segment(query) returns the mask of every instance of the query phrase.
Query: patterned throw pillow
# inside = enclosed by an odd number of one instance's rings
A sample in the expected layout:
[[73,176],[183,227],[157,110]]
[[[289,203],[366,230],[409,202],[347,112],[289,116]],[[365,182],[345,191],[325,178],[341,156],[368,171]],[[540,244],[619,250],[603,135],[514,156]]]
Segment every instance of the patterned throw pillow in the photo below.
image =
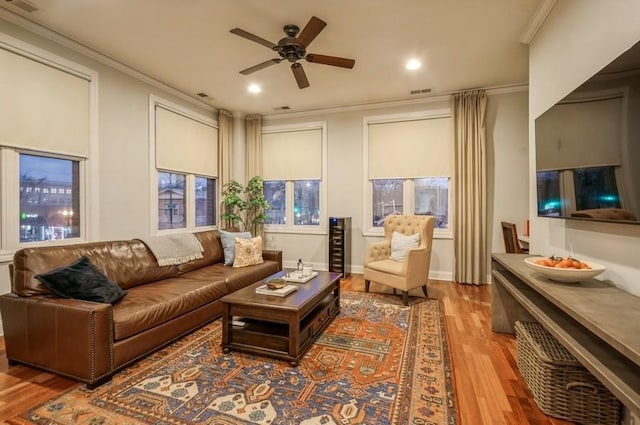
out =
[[233,266],[235,268],[245,267],[250,265],[261,264],[263,263],[262,252],[262,238],[259,236],[251,239],[235,238],[235,256]]

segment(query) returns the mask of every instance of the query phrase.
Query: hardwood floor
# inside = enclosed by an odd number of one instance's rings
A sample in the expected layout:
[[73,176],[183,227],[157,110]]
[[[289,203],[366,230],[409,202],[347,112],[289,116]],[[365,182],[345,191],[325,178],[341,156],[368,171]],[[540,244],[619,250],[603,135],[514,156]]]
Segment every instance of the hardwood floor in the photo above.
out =
[[[429,281],[429,297],[442,300],[447,328],[456,386],[456,400],[460,424],[471,425],[563,425],[572,423],[545,416],[538,408],[517,369],[516,358],[515,337],[491,332],[491,287],[463,285],[442,281]],[[74,381],[20,365],[8,367],[4,346],[4,340],[0,338],[0,422],[5,420],[76,385]],[[343,290],[364,291],[364,282],[361,275],[353,275],[342,283]],[[371,292],[391,292],[389,288],[371,282]],[[414,295],[421,296],[423,291],[419,290]]]

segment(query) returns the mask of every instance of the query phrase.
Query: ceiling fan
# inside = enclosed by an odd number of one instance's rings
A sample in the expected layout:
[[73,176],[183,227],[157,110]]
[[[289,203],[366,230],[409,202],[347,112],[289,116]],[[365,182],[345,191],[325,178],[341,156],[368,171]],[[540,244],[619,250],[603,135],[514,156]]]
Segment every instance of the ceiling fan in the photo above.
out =
[[290,24],[283,27],[283,30],[287,36],[283,38],[276,44],[243,30],[239,28],[233,28],[230,32],[262,45],[278,53],[281,58],[274,58],[243,70],[239,72],[244,75],[248,75],[272,65],[279,63],[285,59],[291,63],[291,68],[299,88],[302,89],[310,86],[302,65],[298,61],[304,59],[309,62],[352,69],[356,60],[339,57],[315,54],[305,52],[308,46],[324,28],[328,24],[313,15],[301,32],[297,25]]

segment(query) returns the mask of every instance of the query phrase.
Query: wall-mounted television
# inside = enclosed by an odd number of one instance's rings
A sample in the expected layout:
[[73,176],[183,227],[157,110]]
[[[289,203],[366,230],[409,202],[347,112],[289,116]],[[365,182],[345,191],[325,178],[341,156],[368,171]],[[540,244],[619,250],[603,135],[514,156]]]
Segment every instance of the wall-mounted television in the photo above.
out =
[[571,219],[609,221],[624,223],[640,224],[640,41],[535,120],[536,148],[537,206],[538,216]]

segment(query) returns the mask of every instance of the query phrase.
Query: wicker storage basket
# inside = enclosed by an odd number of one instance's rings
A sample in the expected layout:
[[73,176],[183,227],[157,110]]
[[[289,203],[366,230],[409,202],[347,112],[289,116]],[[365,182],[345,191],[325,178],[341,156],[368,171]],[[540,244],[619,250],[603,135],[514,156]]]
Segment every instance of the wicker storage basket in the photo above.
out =
[[524,322],[515,322],[517,349],[517,362],[518,368],[540,409],[548,415],[584,424],[620,424],[621,403],[589,372],[579,363],[575,357],[538,323]]

